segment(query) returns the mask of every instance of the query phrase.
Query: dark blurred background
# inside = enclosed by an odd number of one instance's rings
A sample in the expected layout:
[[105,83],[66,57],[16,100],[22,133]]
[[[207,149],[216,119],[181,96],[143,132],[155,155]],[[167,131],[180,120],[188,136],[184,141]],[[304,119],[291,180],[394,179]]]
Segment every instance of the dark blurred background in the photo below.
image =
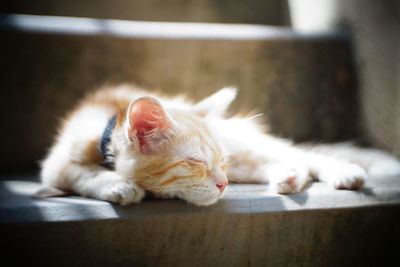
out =
[[[1,150],[0,171],[7,180],[10,174],[36,170],[38,161],[43,158],[52,141],[59,119],[87,92],[105,84],[131,83],[151,90],[156,89],[171,93],[186,93],[195,101],[227,85],[239,86],[239,99],[234,103],[233,110],[257,110],[263,113],[272,133],[300,141],[323,141],[328,142],[352,139],[399,154],[400,142],[399,92],[400,88],[400,2],[395,0],[253,0],[249,1],[229,0],[153,0],[75,1],[43,0],[31,1],[5,0],[0,3],[1,20],[0,65],[1,92]],[[74,33],[75,26],[65,23],[66,32],[59,32],[40,27],[39,22],[52,26],[43,16],[92,17],[96,27],[105,27],[109,19],[157,22],[229,23],[232,27],[242,24],[270,26],[264,30],[271,32],[268,36],[239,39],[220,38],[215,35],[199,38],[175,36],[173,32],[164,35],[161,23],[158,35],[146,38],[133,35],[121,36],[111,29],[100,32]],[[15,14],[38,15],[29,19],[35,27],[21,26]]]

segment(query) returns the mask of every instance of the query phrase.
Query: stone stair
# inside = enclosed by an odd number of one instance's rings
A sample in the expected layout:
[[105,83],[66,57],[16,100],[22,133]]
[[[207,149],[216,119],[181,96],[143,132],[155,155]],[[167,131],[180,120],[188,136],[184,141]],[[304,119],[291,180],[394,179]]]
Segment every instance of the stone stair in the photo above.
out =
[[[398,222],[400,215],[400,177],[377,177],[368,181],[367,188],[361,191],[336,191],[320,183],[315,183],[304,193],[286,196],[270,193],[267,185],[230,185],[227,194],[215,205],[208,207],[198,207],[176,200],[157,200],[147,199],[138,205],[120,206],[101,201],[77,197],[55,198],[36,200],[30,196],[39,188],[39,183],[24,181],[6,181],[0,183],[0,233],[4,244],[2,262],[9,262],[13,266],[39,265],[46,266],[236,266],[386,266],[396,258],[399,237]],[[16,250],[20,256],[15,256]]]
[[[69,109],[88,91],[108,83],[133,83],[149,89],[159,89],[170,94],[185,93],[198,100],[225,86],[239,86],[239,95],[233,109],[247,112],[254,109],[263,113],[273,132],[284,137],[291,137],[299,141],[314,140],[333,140],[355,138],[359,135],[357,83],[353,65],[350,38],[342,33],[318,34],[303,34],[295,32],[286,27],[276,27],[261,25],[147,22],[7,14],[0,18],[0,28],[3,39],[0,45],[0,61],[2,86],[8,90],[0,90],[0,99],[7,99],[1,106],[1,119],[6,126],[1,133],[9,142],[0,143],[1,150],[8,155],[0,164],[2,168],[34,161],[41,157],[50,143],[60,117]],[[29,141],[23,144],[19,141],[28,138],[26,128],[35,130],[29,132]],[[15,110],[15,103],[24,108]],[[11,109],[14,116],[8,116]]]
[[242,23],[257,24],[280,25],[290,25],[290,20],[287,1],[275,0],[249,0],[245,1],[235,0],[170,0],[166,1],[162,0],[115,0],[111,2],[106,0],[84,1],[35,0],[34,2],[27,0],[3,0],[0,6],[0,12],[5,13],[15,13],[35,15],[43,15],[85,17],[103,19],[117,19],[143,21],[196,22],[221,23]]
[[[302,34],[289,29],[286,10],[276,8],[280,1],[251,1],[274,3],[277,16],[264,16],[257,8],[250,12],[237,5],[229,16],[216,7],[216,2],[225,8],[234,1],[189,1],[194,10],[209,10],[203,14],[188,12],[188,6],[154,13],[156,17],[151,17],[146,1],[131,1],[143,3],[143,7],[127,8],[128,1],[116,1],[116,10],[107,11],[106,1],[98,1],[99,9],[76,8],[74,1],[65,1],[64,6],[50,5],[48,1],[42,0],[29,5],[28,1],[5,1],[0,10],[7,13],[0,16],[0,58],[2,90],[0,114],[3,124],[1,150],[3,154],[0,169],[18,172],[42,157],[50,143],[58,120],[85,93],[106,83],[133,83],[151,89],[159,89],[169,93],[188,93],[196,100],[226,85],[238,86],[241,90],[233,108],[247,110],[255,108],[264,113],[274,133],[301,141],[313,139],[329,141],[360,137],[359,126],[357,85],[350,37],[344,33]],[[195,207],[176,200],[146,200],[141,204],[122,207],[100,201],[75,197],[35,200],[30,197],[38,188],[37,177],[0,182],[0,232],[4,246],[4,266],[46,265],[71,266],[95,265],[106,266],[347,266],[383,265],[394,259],[400,235],[397,225],[400,214],[400,190],[399,177],[372,178],[362,192],[334,191],[317,182],[302,194],[287,196],[272,194],[266,185],[231,185],[226,196],[213,207]],[[2,174],[2,180],[10,180],[11,176]],[[136,12],[122,12],[120,6]],[[220,24],[233,22],[254,24]],[[148,1],[162,5],[162,1]],[[205,9],[193,8],[201,4]],[[61,16],[86,16],[81,18]]]

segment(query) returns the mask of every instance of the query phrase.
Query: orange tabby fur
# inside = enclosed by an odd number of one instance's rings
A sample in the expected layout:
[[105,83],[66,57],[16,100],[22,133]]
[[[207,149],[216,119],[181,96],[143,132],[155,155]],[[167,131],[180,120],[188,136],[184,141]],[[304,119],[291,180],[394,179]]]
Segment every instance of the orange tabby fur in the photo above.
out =
[[[299,192],[314,178],[330,184],[337,189],[357,189],[363,186],[369,166],[363,168],[346,160],[324,155],[316,152],[295,147],[288,142],[263,133],[259,124],[252,118],[235,117],[225,118],[225,111],[236,96],[236,91],[231,88],[225,88],[196,104],[179,97],[169,98],[127,86],[120,86],[113,88],[105,88],[86,97],[65,119],[54,144],[42,164],[41,176],[44,187],[58,189],[49,191],[43,190],[39,191],[43,196],[60,195],[65,191],[85,196],[123,204],[141,201],[147,190],[160,197],[177,197],[197,205],[209,205],[215,203],[225,193],[228,182],[226,172],[231,182],[245,182],[270,183],[277,193],[289,194]],[[104,166],[105,159],[99,148],[104,129],[113,116],[117,117],[108,148],[112,155],[113,169]],[[397,160],[382,152],[362,150],[362,155],[380,155],[381,161],[390,162],[390,169],[400,173],[400,165]],[[351,147],[349,155],[357,159],[362,158]],[[372,161],[368,161],[368,165],[373,166]],[[378,169],[376,163],[372,169]]]
[[[167,112],[162,105],[148,93],[137,89],[122,86],[116,89],[103,89],[85,98],[66,118],[55,143],[47,159],[43,162],[42,181],[46,186],[74,192],[81,195],[103,199],[124,204],[139,201],[143,197],[144,189],[165,197],[173,196],[180,197],[199,205],[206,205],[215,202],[223,193],[227,183],[225,170],[223,155],[222,148],[214,139],[204,119],[192,113],[187,112],[190,105],[182,105],[182,100],[162,100],[170,107]],[[104,159],[99,149],[100,140],[106,124],[113,115],[116,115],[116,124],[111,137],[113,141],[109,146],[115,157],[115,170],[108,170],[101,165]],[[211,192],[205,200],[198,193],[199,189]],[[122,195],[116,190],[106,191],[113,187],[122,187]],[[159,127],[146,132],[155,122]],[[178,187],[189,189],[183,191],[193,191],[189,196]],[[178,102],[182,109],[173,108]],[[143,127],[137,130],[131,127]],[[131,112],[131,105],[136,105]],[[131,120],[139,125],[132,125]],[[111,179],[107,183],[107,175]]]

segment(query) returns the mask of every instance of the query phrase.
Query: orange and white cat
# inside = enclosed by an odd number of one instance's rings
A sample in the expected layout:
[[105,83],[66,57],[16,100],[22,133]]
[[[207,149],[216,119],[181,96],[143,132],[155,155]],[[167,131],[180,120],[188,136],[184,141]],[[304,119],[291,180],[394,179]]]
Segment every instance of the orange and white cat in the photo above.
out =
[[[42,164],[41,179],[45,188],[54,188],[40,191],[38,195],[45,196],[61,195],[66,192],[122,204],[136,203],[141,201],[146,191],[163,198],[179,198],[197,205],[209,205],[215,203],[225,192],[229,181],[244,183],[270,183],[279,194],[290,194],[300,192],[314,177],[339,189],[359,189],[365,183],[366,171],[358,165],[293,146],[288,142],[263,133],[261,127],[254,118],[233,117],[225,119],[225,111],[236,96],[236,89],[225,88],[196,104],[191,103],[181,98],[168,98],[126,86],[120,86],[115,88],[106,88],[88,96],[67,116],[47,157]],[[379,153],[396,172],[400,170],[397,160],[382,152],[370,150],[370,154]],[[363,167],[372,168],[372,162]]]

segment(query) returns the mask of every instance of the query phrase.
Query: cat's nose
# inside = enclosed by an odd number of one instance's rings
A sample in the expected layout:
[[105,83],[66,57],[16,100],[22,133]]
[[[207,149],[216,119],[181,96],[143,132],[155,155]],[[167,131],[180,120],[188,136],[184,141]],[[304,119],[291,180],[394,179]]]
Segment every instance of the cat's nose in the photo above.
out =
[[222,192],[223,190],[224,192],[224,190],[228,184],[228,182],[218,182],[220,183],[216,183],[217,188]]

